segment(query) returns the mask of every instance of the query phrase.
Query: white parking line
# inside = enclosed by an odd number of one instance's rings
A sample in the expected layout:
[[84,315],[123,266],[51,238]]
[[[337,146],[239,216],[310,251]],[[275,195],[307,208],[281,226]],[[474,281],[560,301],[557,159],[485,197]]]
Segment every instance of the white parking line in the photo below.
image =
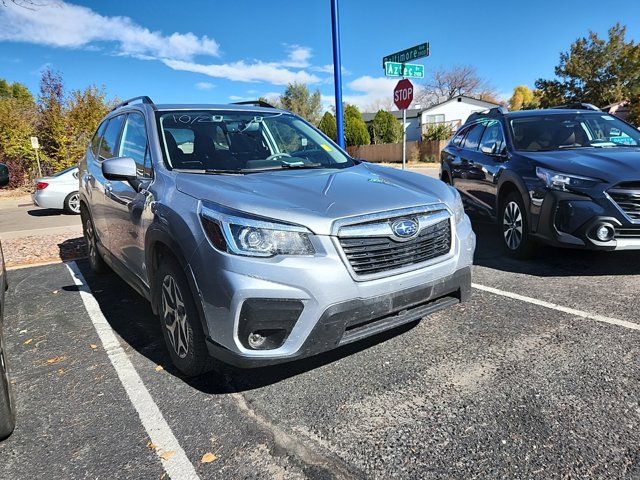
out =
[[163,416],[119,342],[115,334],[103,314],[87,283],[75,262],[68,262],[67,266],[77,286],[86,309],[107,354],[125,390],[152,442],[156,446],[155,450],[166,472],[172,480],[191,479],[199,479],[194,467],[186,455]]
[[630,329],[640,331],[640,324],[635,323],[610,317],[603,316],[598,314],[593,314],[583,311],[567,307],[525,296],[514,293],[501,290],[491,287],[478,284],[472,283],[473,288],[513,299],[522,301],[558,311],[582,318],[624,327]]

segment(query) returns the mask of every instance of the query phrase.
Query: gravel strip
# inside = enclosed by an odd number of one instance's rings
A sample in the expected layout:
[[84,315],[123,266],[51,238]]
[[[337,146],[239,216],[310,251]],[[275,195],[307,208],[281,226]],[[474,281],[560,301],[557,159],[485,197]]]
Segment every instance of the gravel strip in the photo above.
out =
[[2,246],[7,267],[12,267],[26,265],[36,264],[58,260],[63,261],[86,257],[86,246],[84,238],[76,233],[61,233],[61,234],[21,237],[4,240]]

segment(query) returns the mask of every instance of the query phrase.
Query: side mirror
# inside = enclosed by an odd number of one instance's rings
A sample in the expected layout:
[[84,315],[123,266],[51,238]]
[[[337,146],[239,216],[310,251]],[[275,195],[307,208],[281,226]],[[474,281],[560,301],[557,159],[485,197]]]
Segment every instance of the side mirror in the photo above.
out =
[[491,145],[493,146],[481,146],[480,149],[483,154],[492,155],[494,155],[495,154],[496,144]]
[[0,187],[3,187],[9,184],[10,179],[8,167],[4,164],[0,164]]
[[107,180],[134,181],[137,177],[137,169],[135,161],[129,157],[115,157],[104,160],[102,163],[102,171],[104,176]]

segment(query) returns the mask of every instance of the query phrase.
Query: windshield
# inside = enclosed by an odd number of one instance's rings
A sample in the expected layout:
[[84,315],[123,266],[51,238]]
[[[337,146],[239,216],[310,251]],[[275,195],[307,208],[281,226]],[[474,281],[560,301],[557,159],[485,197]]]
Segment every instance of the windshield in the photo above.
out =
[[513,118],[510,122],[515,149],[525,151],[547,151],[571,148],[584,148],[588,147],[609,148],[632,147],[640,145],[640,132],[629,125],[610,115],[604,114],[569,113],[529,116]]
[[250,173],[271,170],[302,168],[344,168],[354,165],[353,161],[338,149],[329,139],[299,118],[292,114],[237,111],[172,111],[158,114],[161,139],[166,160],[171,168],[185,170],[198,170],[213,173]]

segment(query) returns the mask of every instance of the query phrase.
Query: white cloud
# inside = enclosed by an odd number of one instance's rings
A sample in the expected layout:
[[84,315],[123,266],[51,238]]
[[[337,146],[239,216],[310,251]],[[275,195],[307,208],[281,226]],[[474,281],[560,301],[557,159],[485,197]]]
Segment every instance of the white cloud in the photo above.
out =
[[282,67],[276,62],[271,63],[259,61],[252,63],[241,61],[223,64],[202,64],[185,61],[164,59],[163,63],[174,70],[178,70],[199,73],[215,78],[222,78],[234,81],[247,82],[263,82],[275,85],[287,85],[288,83],[299,82],[307,84],[317,83],[321,80],[318,77],[303,70],[295,71]]
[[310,66],[310,60],[312,56],[312,50],[308,47],[297,45],[285,45],[289,51],[286,60],[279,62],[273,62],[279,66],[294,68],[305,68]]
[[[346,84],[347,92],[343,94],[343,102],[346,103],[356,105],[361,111],[374,110],[381,108],[388,109],[395,108],[392,101],[393,91],[397,81],[386,77],[381,77],[361,76]],[[325,100],[329,105],[334,105],[333,97],[326,96]]]
[[215,87],[216,86],[212,83],[208,82],[197,82],[195,85],[196,88],[200,90],[209,90]]
[[[104,16],[87,7],[60,1],[39,5],[34,9],[21,8],[10,2],[0,9],[0,41],[26,42],[63,48],[81,48],[87,50],[100,50],[122,56],[127,56],[142,60],[159,60],[172,69],[197,73],[211,77],[243,82],[262,82],[274,85],[286,85],[293,82],[312,84],[320,83],[321,79],[311,71],[312,48],[296,44],[285,44],[286,54],[284,59],[275,61],[243,60],[214,64],[195,61],[194,57],[200,55],[219,56],[219,43],[206,36],[197,36],[191,32],[166,34],[150,30],[134,22],[131,18],[122,16]],[[208,89],[213,85],[208,82],[199,82],[195,88]]]
[[94,42],[112,42],[118,45],[117,53],[125,55],[159,58],[189,60],[196,55],[218,56],[220,47],[216,41],[205,36],[199,37],[192,33],[174,33],[167,35],[152,31],[135,23],[131,18],[120,16],[102,16],[89,8],[59,1],[50,3],[43,3],[32,9],[22,8],[10,2],[0,10],[0,40],[11,41],[19,41],[59,47],[76,48],[95,48]]

